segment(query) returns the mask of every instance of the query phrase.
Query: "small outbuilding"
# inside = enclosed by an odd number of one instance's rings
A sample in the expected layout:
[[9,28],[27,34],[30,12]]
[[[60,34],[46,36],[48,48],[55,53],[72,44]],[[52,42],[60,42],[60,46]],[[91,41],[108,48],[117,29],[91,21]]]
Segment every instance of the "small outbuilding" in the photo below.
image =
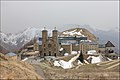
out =
[[17,54],[13,53],[14,52],[10,52],[5,55],[11,58],[16,60],[17,58]]

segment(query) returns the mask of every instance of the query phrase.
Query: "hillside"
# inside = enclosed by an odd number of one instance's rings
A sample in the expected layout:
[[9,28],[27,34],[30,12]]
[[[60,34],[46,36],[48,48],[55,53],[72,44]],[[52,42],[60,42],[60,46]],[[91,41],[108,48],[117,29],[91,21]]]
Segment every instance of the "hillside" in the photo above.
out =
[[119,60],[115,60],[111,61],[107,61],[100,63],[93,64],[79,65],[78,66],[71,69],[63,69],[60,67],[56,67],[52,65],[52,62],[46,61],[44,61],[39,64],[38,64],[42,69],[44,73],[46,78],[51,79],[72,79],[87,80],[119,80],[119,71],[120,73],[119,67],[120,63]]
[[33,66],[25,62],[20,61],[16,61],[9,58],[5,56],[1,53],[0,54],[0,64],[1,62],[0,67],[0,74],[1,72],[0,76],[1,75],[0,79],[42,79],[42,77],[36,73],[36,72]]
[[66,30],[62,32],[61,32],[59,36],[87,36],[88,38],[88,40],[95,41],[96,39],[95,35],[88,31],[87,29],[83,28],[74,28]]

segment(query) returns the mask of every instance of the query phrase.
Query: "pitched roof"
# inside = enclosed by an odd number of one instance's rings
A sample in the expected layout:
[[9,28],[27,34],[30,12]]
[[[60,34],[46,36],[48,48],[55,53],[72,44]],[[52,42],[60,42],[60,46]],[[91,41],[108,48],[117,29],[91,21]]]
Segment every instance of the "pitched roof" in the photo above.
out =
[[106,46],[107,47],[116,47],[109,41],[105,44]]
[[8,56],[16,56],[16,54],[12,52],[5,54]]

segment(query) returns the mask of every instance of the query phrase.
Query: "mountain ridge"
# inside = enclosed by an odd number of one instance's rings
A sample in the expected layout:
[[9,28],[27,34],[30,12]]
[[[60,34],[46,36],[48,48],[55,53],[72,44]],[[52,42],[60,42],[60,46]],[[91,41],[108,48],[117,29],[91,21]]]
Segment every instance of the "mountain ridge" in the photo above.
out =
[[[13,33],[6,34],[2,32],[0,33],[1,37],[0,38],[0,43],[1,41],[0,45],[6,49],[6,50],[10,51],[19,50],[23,46],[29,42],[35,38],[33,37],[40,37],[42,36],[42,32],[40,32],[44,29],[38,28],[30,27],[26,29],[25,30],[18,33],[12,34]],[[117,48],[119,48],[119,47],[118,43],[119,45],[118,39],[119,41],[118,36],[119,31],[116,27],[114,31],[113,28],[111,32],[111,30],[105,31],[91,28],[89,25],[85,25],[81,26],[75,25],[76,26],[72,26],[74,27],[69,29],[71,29],[83,28],[84,30],[84,28],[92,34],[94,34],[93,38],[94,36],[95,40],[98,36],[100,41],[101,39],[102,41],[102,39],[106,41],[109,40],[113,42],[113,45],[114,43]],[[47,29],[48,31],[48,35],[50,36],[53,34],[51,33],[52,31],[51,29]],[[59,32],[60,34],[65,31],[68,30],[68,29],[64,29],[66,30],[63,30]],[[68,27],[70,26],[68,25],[67,25]],[[111,36],[112,33],[112,38]],[[86,36],[85,34],[84,36]]]
[[61,32],[59,36],[80,36],[84,37],[87,36],[89,40],[93,41],[97,40],[96,39],[95,35],[91,33],[91,32],[84,28],[70,28],[72,29],[68,29],[62,32]]

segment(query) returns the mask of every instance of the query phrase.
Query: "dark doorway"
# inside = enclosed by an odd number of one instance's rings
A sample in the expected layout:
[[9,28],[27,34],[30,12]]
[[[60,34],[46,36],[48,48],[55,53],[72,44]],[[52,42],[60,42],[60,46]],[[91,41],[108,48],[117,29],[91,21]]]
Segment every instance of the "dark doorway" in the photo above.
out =
[[44,56],[46,56],[46,53],[44,53]]
[[51,51],[49,51],[49,56],[51,56]]
[[56,57],[56,53],[54,53],[55,58]]

